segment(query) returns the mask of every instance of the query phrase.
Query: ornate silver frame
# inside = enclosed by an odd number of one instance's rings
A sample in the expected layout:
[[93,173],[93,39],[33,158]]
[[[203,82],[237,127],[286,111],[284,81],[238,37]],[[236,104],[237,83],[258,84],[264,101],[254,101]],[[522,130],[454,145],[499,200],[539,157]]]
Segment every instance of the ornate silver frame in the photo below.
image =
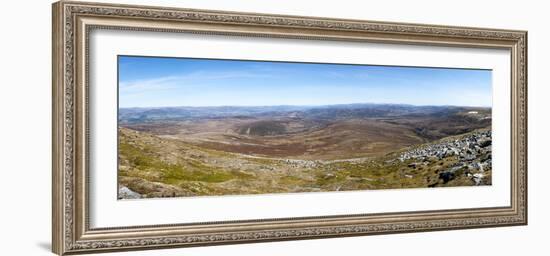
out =
[[[206,245],[348,236],[505,226],[527,224],[527,31],[520,31],[457,27],[306,17],[138,6],[117,5],[62,1],[53,4],[53,224],[52,250],[59,255],[77,253]],[[314,40],[333,40],[468,47],[509,49],[511,53],[512,128],[511,176],[511,206],[505,207],[369,214],[222,222],[194,224],[181,224],[101,229],[91,229],[88,220],[88,201],[87,184],[88,162],[88,111],[87,101],[88,33],[94,29],[113,29],[233,35],[261,37],[296,38]]]

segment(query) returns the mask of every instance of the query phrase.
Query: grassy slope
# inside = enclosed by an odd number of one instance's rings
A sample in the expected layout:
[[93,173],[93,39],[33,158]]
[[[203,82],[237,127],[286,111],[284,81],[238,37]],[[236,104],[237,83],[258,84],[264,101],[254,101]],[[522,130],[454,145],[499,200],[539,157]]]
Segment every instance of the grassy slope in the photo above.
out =
[[208,195],[244,194],[296,192],[402,188],[437,186],[455,186],[474,185],[471,180],[463,176],[444,184],[438,179],[439,173],[458,161],[455,157],[450,157],[413,168],[408,166],[413,160],[401,162],[395,160],[399,152],[392,153],[371,160],[351,161],[291,161],[263,158],[259,158],[202,148],[182,141],[163,138],[123,128],[119,129],[119,183],[147,197],[162,197]]

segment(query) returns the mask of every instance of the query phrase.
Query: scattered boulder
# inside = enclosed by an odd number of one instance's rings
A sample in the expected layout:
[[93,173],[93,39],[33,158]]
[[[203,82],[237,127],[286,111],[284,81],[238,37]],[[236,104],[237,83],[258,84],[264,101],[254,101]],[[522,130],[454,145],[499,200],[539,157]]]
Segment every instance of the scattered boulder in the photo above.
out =
[[325,174],[323,178],[326,179],[332,179],[336,177],[336,175],[332,173],[329,173]]
[[118,195],[118,199],[138,199],[142,197],[141,194],[138,193],[131,190],[125,186],[119,186]]
[[477,173],[472,175],[472,179],[475,183],[475,185],[480,185],[481,182],[484,176],[485,175],[481,173]]
[[455,178],[455,176],[454,172],[448,171],[447,172],[443,172],[439,174],[439,179],[443,180],[443,183],[446,183]]
[[483,138],[477,141],[479,146],[482,148],[484,148],[488,146],[492,145],[492,140],[490,138],[484,137],[486,138]]

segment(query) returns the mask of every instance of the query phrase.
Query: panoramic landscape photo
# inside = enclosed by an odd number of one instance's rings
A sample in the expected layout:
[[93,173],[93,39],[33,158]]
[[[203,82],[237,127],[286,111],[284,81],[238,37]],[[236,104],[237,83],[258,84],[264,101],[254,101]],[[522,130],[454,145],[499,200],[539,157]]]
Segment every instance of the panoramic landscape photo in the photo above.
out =
[[491,70],[285,62],[126,56],[118,56],[118,199],[124,199],[313,192],[326,192],[382,189],[425,188],[492,185],[492,159],[491,119],[492,91]]

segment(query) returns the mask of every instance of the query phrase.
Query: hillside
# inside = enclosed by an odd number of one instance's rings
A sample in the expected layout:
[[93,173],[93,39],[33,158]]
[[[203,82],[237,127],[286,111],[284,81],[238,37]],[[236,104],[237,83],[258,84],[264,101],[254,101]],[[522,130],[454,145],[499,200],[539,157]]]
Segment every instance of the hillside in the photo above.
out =
[[[491,185],[491,134],[489,129],[476,130],[468,133],[425,143],[417,141],[412,145],[390,150],[388,153],[356,158],[311,160],[228,152],[206,147],[176,138],[155,135],[125,128],[119,128],[119,199],[139,198],[242,194],[278,193],[372,189],[481,185]],[[344,134],[336,131],[322,135],[330,141],[330,133],[333,141]],[[385,129],[374,130],[381,133]]]
[[490,108],[478,107],[444,106],[420,106],[401,104],[387,104],[358,103],[354,104],[323,105],[313,106],[284,105],[280,106],[222,106],[200,107],[191,107],[187,106],[175,107],[137,108],[120,108],[118,117],[120,124],[125,124],[148,123],[158,121],[181,121],[223,118],[255,117],[256,118],[279,118],[288,117],[313,120],[317,121],[356,118],[393,117],[447,116],[461,112],[476,111],[480,113],[490,113]]
[[[201,148],[264,157],[306,160],[331,160],[380,156],[407,147],[440,139],[446,137],[467,133],[477,129],[491,127],[491,110],[487,108],[457,107],[449,106],[422,106],[371,104],[349,104],[311,107],[297,106],[250,107],[190,107],[145,109],[121,109],[121,127],[144,132],[166,138],[177,139]],[[135,120],[128,116],[143,116]]]

